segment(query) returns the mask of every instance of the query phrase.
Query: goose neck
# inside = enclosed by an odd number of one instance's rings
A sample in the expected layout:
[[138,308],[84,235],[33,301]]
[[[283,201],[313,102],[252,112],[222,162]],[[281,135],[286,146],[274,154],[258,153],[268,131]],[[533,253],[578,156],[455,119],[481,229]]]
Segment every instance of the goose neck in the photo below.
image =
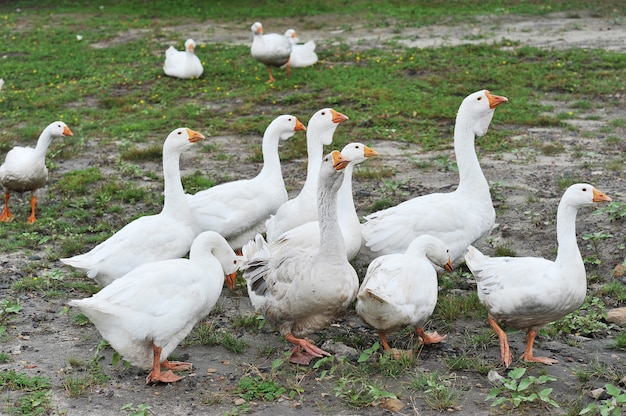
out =
[[454,133],[454,147],[459,174],[460,179],[458,189],[466,189],[474,194],[480,188],[489,190],[489,186],[480,166],[475,148],[475,134],[470,123],[463,123],[463,120],[457,120]]
[[185,196],[181,180],[179,161],[180,161],[180,153],[176,152],[164,152],[163,159],[164,192],[164,204],[163,211],[181,212],[184,213],[190,210]]
[[557,257],[556,262],[563,262],[570,263],[574,262],[583,264],[579,248],[577,243],[576,232],[576,219],[578,209],[562,201],[559,205],[557,212],[557,241],[558,245],[557,250]]
[[320,231],[320,247],[319,253],[325,258],[329,258],[346,257],[346,249],[339,225],[337,213],[337,203],[338,193],[335,187],[335,191],[323,187],[319,187],[318,192],[318,212]]

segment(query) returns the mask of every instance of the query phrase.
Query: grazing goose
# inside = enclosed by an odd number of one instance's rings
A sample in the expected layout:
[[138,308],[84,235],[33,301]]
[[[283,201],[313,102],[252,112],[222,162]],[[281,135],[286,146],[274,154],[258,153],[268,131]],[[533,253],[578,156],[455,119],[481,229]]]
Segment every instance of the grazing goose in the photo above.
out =
[[552,261],[537,257],[487,257],[471,245],[464,259],[476,280],[479,299],[487,308],[489,322],[499,337],[502,363],[508,367],[512,361],[506,333],[501,329],[497,322],[501,322],[519,329],[526,329],[528,333],[526,349],[521,358],[526,361],[553,365],[557,360],[545,357],[534,357],[533,352],[534,341],[540,328],[546,324],[557,320],[578,309],[585,299],[587,283],[584,263],[577,244],[576,233],[576,216],[579,208],[590,206],[595,202],[612,201],[610,198],[589,184],[580,183],[570,186],[564,193],[558,206],[556,223],[558,244],[556,260]]
[[165,51],[165,61],[163,69],[166,75],[172,77],[184,79],[188,79],[199,78],[203,72],[203,67],[201,61],[195,54],[196,42],[192,39],[187,39],[185,43],[185,51],[178,51],[172,45]]
[[413,240],[405,252],[380,256],[369,264],[365,277],[357,295],[356,311],[361,318],[378,331],[384,350],[391,350],[386,339],[386,334],[409,326],[413,327],[423,344],[437,343],[446,338],[436,333],[425,333],[423,326],[432,314],[436,305],[438,292],[437,273],[433,265],[443,268],[449,272],[453,270],[447,248],[443,242],[437,238],[429,235],[421,235]]
[[361,251],[364,257],[373,258],[382,254],[400,253],[405,251],[409,244],[419,235],[429,234],[439,238],[448,246],[454,266],[461,263],[468,246],[491,231],[495,224],[495,212],[492,202],[488,183],[480,167],[474,146],[475,135],[481,136],[486,133],[497,106],[507,101],[507,98],[490,94],[486,89],[469,95],[463,100],[458,111],[454,132],[454,146],[460,179],[458,187],[453,193],[435,193],[417,197],[390,208],[373,213],[365,217],[365,221],[362,226],[363,244]]
[[31,214],[26,222],[32,224],[36,222],[35,212],[37,200],[37,190],[46,184],[48,177],[48,170],[45,164],[46,153],[51,142],[54,137],[70,136],[74,135],[63,121],[55,121],[47,126],[39,137],[35,148],[16,146],[6,154],[5,161],[0,168],[0,183],[5,191],[5,205],[0,217],[1,222],[10,222],[15,218],[9,209],[10,194],[16,192],[31,192]]
[[[184,378],[174,374],[172,370],[191,370],[191,363],[167,361],[167,357],[189,333],[197,322],[204,318],[214,307],[221,293],[225,275],[235,273],[238,266],[235,254],[223,237],[214,232],[204,232],[197,236],[191,247],[189,259],[170,259],[143,264],[112,283],[90,298],[69,301],[69,305],[79,308],[94,324],[101,334],[122,357],[133,365],[151,370],[145,383],[175,382]],[[161,373],[161,367],[167,370]]]
[[1,77],[0,80],[0,93],[1,93],[3,85],[4,85],[4,81]]
[[320,169],[318,191],[319,227],[321,245],[313,250],[303,250],[295,249],[273,256],[267,244],[260,234],[243,248],[244,258],[248,259],[241,268],[244,277],[247,281],[249,296],[255,309],[263,314],[267,322],[287,340],[295,345],[290,358],[290,362],[307,365],[313,358],[330,354],[302,337],[328,326],[338,314],[346,310],[355,298],[359,283],[356,272],[347,260],[344,242],[337,218],[337,193],[343,180],[343,170],[349,162],[342,158],[340,151],[334,151],[323,159]]
[[250,27],[253,34],[253,41],[251,47],[251,56],[266,66],[269,77],[268,83],[276,81],[272,74],[272,66],[277,67],[286,66],[287,76],[290,76],[290,55],[292,48],[291,42],[283,35],[275,33],[264,34],[261,22],[256,22]]
[[306,132],[307,146],[307,176],[303,187],[298,195],[282,204],[274,215],[269,218],[266,223],[266,242],[272,242],[284,232],[297,226],[317,219],[317,187],[319,167],[323,157],[323,145],[331,145],[337,125],[349,119],[343,114],[338,112],[331,108],[323,108],[314,113],[308,123]]
[[190,208],[181,183],[179,164],[181,154],[195,143],[205,137],[201,134],[188,128],[178,128],[170,133],[165,140],[163,147],[164,205],[160,214],[143,216],[129,223],[103,242],[99,244],[87,253],[68,258],[59,259],[65,264],[86,272],[88,277],[96,280],[100,285],[105,286],[142,264],[162,260],[182,257],[187,254],[194,239],[200,231],[195,227]]
[[[343,148],[341,152],[342,157],[350,161],[344,172],[344,178],[337,197],[337,213],[339,224],[344,241],[348,260],[354,258],[358,253],[361,246],[361,224],[354,204],[352,182],[353,171],[355,166],[371,157],[378,155],[376,151],[361,143],[350,143]],[[274,241],[270,243],[270,250],[273,254],[296,247],[300,249],[305,248],[309,250],[320,246],[319,223],[317,219],[300,225],[283,233]]]
[[292,49],[289,63],[292,68],[305,67],[313,65],[318,61],[318,57],[315,51],[316,45],[314,41],[310,40],[303,44],[300,44],[296,33],[294,29],[288,29],[285,33],[285,37],[288,38],[292,45]]
[[279,142],[291,137],[298,131],[306,130],[305,126],[294,115],[281,115],[271,122],[264,133],[262,145],[263,161],[263,166],[257,177],[224,183],[199,192],[193,195],[186,195],[191,208],[194,221],[199,229],[203,231],[209,230],[216,231],[226,238],[234,249],[239,249],[257,234],[265,232],[265,222],[288,198],[282,174],[278,149]]

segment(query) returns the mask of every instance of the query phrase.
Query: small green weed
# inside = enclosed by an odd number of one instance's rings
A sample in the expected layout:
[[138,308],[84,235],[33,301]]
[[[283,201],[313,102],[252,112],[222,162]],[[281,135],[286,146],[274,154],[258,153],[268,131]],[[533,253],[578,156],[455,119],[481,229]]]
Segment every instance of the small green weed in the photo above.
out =
[[486,400],[493,400],[492,407],[503,405],[509,407],[518,408],[520,405],[534,402],[538,399],[545,403],[558,408],[559,404],[549,397],[553,390],[552,388],[546,388],[539,390],[539,386],[551,381],[558,380],[552,376],[542,375],[538,377],[530,376],[522,378],[526,372],[526,368],[517,368],[508,372],[508,377],[502,378],[502,385],[497,387],[492,388]]
[[626,218],[626,203],[621,201],[612,201],[607,204],[602,206],[594,211],[592,215],[607,215],[611,221],[624,221]]
[[594,403],[590,403],[584,409],[579,412],[579,415],[590,414],[599,414],[602,416],[620,416],[625,409],[626,411],[626,393],[622,392],[622,390],[612,384],[606,384],[605,388],[610,398],[602,400],[600,404]]
[[143,404],[140,404],[136,406],[132,403],[128,403],[123,405],[120,409],[128,412],[128,416],[147,416],[151,413],[151,406]]
[[234,393],[248,401],[254,400],[275,401],[288,390],[273,380],[267,380],[260,377],[250,376],[244,376],[238,382],[238,386]]
[[595,297],[591,297],[586,299],[582,306],[578,310],[571,313],[559,320],[549,325],[550,330],[554,329],[557,332],[573,333],[578,335],[591,336],[598,334],[606,333],[610,327],[605,323],[606,317],[605,306],[603,301],[599,298]]
[[369,406],[374,406],[381,403],[384,399],[391,398],[397,399],[395,394],[385,391],[381,385],[372,381],[365,377],[350,374],[339,377],[333,388],[335,395],[351,407],[358,408]]
[[454,408],[458,404],[459,394],[453,387],[454,376],[444,376],[436,372],[427,372],[419,369],[411,381],[410,388],[417,391],[422,392],[424,401],[432,408],[436,410],[443,411]]

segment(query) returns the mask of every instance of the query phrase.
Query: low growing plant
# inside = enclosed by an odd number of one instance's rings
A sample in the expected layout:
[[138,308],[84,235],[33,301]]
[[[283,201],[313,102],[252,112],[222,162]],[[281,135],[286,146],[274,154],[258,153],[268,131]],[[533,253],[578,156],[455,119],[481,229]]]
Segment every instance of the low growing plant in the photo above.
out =
[[626,410],[626,393],[622,392],[622,390],[612,384],[606,384],[605,387],[607,394],[611,397],[601,401],[600,404],[594,403],[588,404],[584,409],[579,412],[579,415],[589,414],[593,415],[598,414],[602,416],[618,416],[624,413],[621,413]]
[[553,388],[546,388],[539,390],[539,386],[550,381],[556,381],[557,379],[551,376],[545,375],[538,377],[531,376],[523,377],[526,372],[526,368],[517,368],[509,371],[508,376],[502,379],[502,385],[492,388],[486,400],[493,400],[492,407],[503,405],[511,406],[517,408],[524,403],[530,403],[539,400],[554,407],[560,407],[558,403],[550,398]]

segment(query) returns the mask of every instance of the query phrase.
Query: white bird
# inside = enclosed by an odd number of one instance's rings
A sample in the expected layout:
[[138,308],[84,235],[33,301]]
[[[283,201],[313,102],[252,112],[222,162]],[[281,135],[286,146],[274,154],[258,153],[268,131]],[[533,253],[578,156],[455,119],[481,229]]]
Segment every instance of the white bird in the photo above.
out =
[[316,45],[314,41],[310,40],[303,44],[301,44],[294,29],[288,29],[284,34],[290,41],[292,45],[292,48],[290,56],[290,64],[292,68],[311,66],[318,61],[318,57],[315,51]]
[[165,140],[163,147],[164,205],[160,214],[143,216],[129,223],[103,242],[99,244],[87,253],[68,258],[59,259],[65,264],[86,272],[88,277],[96,280],[100,285],[105,286],[142,264],[162,260],[182,257],[187,253],[194,239],[201,232],[195,226],[190,208],[182,186],[179,165],[180,155],[195,143],[205,137],[201,134],[188,128],[178,128],[170,133]]
[[1,77],[0,80],[0,93],[1,93],[3,85],[4,85],[4,81]]
[[[354,204],[352,183],[353,171],[356,165],[378,154],[375,150],[361,143],[351,143],[343,147],[341,153],[342,157],[350,161],[344,172],[343,182],[338,192],[337,201],[337,213],[339,224],[344,241],[348,260],[354,258],[359,252],[361,245],[361,224]],[[289,250],[293,248],[312,250],[318,248],[320,243],[319,224],[317,219],[300,225],[284,232],[274,241],[270,243],[269,248],[273,255],[285,250]]]
[[579,208],[590,206],[595,202],[611,201],[611,199],[591,185],[581,183],[570,186],[564,193],[558,206],[556,223],[558,244],[556,260],[552,261],[537,257],[487,257],[471,245],[464,259],[476,279],[479,299],[487,307],[489,323],[499,337],[502,363],[508,367],[512,361],[506,333],[500,328],[497,322],[501,322],[518,329],[526,329],[528,333],[526,348],[521,358],[528,362],[539,362],[545,364],[554,364],[557,360],[545,357],[534,357],[533,352],[534,341],[539,329],[546,324],[557,320],[578,309],[585,299],[587,283],[584,263],[577,244],[576,233],[576,216]]
[[275,214],[266,221],[266,242],[272,242],[285,231],[307,222],[317,220],[317,186],[319,169],[323,156],[323,147],[332,143],[334,133],[339,124],[347,120],[347,116],[330,108],[323,108],[314,113],[308,123],[306,132],[307,146],[307,174],[305,182],[299,194],[294,198],[287,201],[280,206]]
[[[191,369],[192,363],[167,361],[167,357],[189,333],[196,323],[208,315],[215,305],[221,293],[225,275],[235,273],[238,267],[236,255],[222,236],[214,232],[204,232],[196,237],[191,247],[189,259],[180,258],[158,261],[141,265],[89,298],[69,301],[69,305],[79,308],[94,324],[99,332],[122,357],[133,365],[151,370],[145,383],[176,382],[183,378],[171,372]],[[161,373],[161,367],[167,370]]]
[[359,284],[358,277],[354,269],[347,260],[345,247],[337,219],[337,194],[343,179],[343,170],[349,161],[343,159],[339,151],[334,151],[323,159],[320,170],[318,192],[318,201],[320,224],[319,230],[323,244],[313,250],[300,250],[296,249],[273,256],[261,234],[243,248],[245,258],[249,259],[240,267],[246,280],[251,301],[256,310],[262,313],[269,324],[290,342],[295,345],[289,360],[294,363],[308,364],[313,357],[320,357],[330,354],[302,337],[330,325],[338,314],[344,312],[355,298]]
[[457,114],[454,132],[454,146],[460,179],[458,187],[455,191],[448,193],[435,193],[417,197],[390,208],[373,213],[365,217],[365,221],[362,226],[363,242],[361,253],[364,257],[373,258],[382,254],[400,253],[405,251],[409,244],[419,235],[429,234],[439,238],[448,246],[453,264],[458,265],[462,260],[468,246],[490,232],[495,224],[495,212],[492,202],[488,183],[481,169],[474,146],[475,135],[482,136],[487,131],[496,107],[507,100],[507,98],[490,94],[486,89],[467,96],[461,104]]
[[266,66],[269,77],[268,83],[274,82],[275,78],[273,77],[271,67],[273,66],[277,67],[286,66],[287,76],[290,76],[290,55],[292,48],[291,42],[283,35],[275,33],[264,34],[261,22],[256,22],[250,27],[253,34],[253,41],[251,47],[251,56]]
[[378,331],[384,350],[391,350],[386,339],[386,333],[412,326],[423,344],[437,343],[446,338],[436,333],[426,333],[423,327],[434,311],[437,301],[438,292],[437,273],[433,265],[452,271],[452,266],[446,245],[438,238],[428,235],[421,235],[413,240],[405,252],[380,256],[370,263],[357,295],[356,312],[363,320]]
[[264,133],[262,145],[263,161],[263,167],[256,177],[224,183],[199,192],[193,195],[187,195],[187,199],[191,208],[193,219],[197,226],[202,231],[211,230],[219,233],[226,238],[234,249],[238,249],[258,233],[265,232],[265,222],[288,198],[282,174],[278,149],[279,142],[286,140],[294,135],[298,131],[306,130],[305,126],[293,115],[281,115],[271,122]]
[[45,185],[48,179],[48,170],[45,164],[45,158],[49,145],[54,137],[72,136],[73,134],[66,124],[61,121],[55,121],[47,126],[40,135],[35,148],[16,146],[6,154],[5,161],[0,168],[0,183],[5,191],[5,204],[0,218],[1,222],[10,222],[15,218],[9,209],[10,194],[16,192],[31,192],[31,214],[26,222],[30,224],[36,222],[35,212],[37,200],[37,190]]
[[199,78],[203,72],[203,67],[201,61],[195,54],[196,42],[192,39],[187,39],[185,43],[185,51],[178,51],[172,45],[165,51],[165,60],[163,69],[166,75],[172,77],[184,79],[188,79]]

